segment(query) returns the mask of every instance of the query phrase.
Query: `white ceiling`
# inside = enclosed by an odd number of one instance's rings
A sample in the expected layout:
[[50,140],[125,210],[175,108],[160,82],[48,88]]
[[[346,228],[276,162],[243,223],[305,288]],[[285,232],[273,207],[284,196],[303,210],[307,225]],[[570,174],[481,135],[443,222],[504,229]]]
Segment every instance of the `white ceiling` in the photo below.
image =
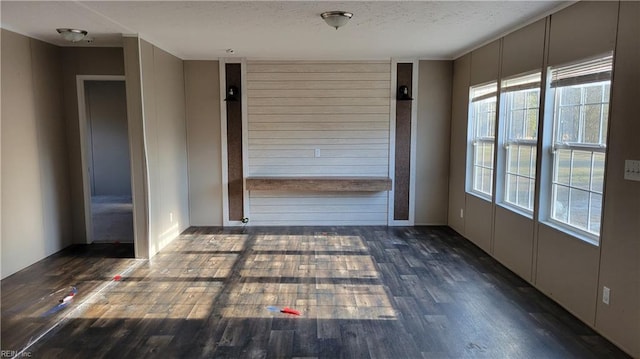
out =
[[[71,46],[60,38],[55,29],[61,27],[86,29],[95,40],[92,44],[81,42],[73,46],[120,46],[122,34],[138,34],[144,39],[183,59],[216,59],[222,57],[232,57],[224,51],[230,48],[235,50],[234,57],[265,59],[386,59],[391,58],[452,59],[517,27],[547,15],[552,10],[566,6],[572,2],[554,1],[354,1],[349,2],[327,1],[40,1],[3,1],[1,3],[1,24],[4,28],[60,46]],[[326,25],[319,15],[323,11],[342,10],[354,13],[352,20],[338,31]]]

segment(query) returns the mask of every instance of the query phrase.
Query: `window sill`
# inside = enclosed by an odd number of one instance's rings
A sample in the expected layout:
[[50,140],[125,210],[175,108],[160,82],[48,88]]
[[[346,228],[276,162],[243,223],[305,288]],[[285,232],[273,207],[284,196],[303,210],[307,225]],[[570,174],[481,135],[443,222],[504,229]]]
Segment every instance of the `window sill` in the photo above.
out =
[[599,237],[575,229],[569,226],[559,222],[550,219],[546,219],[548,220],[540,221],[540,223],[570,236],[578,240],[580,240],[596,247],[599,247]]
[[470,191],[466,191],[466,193],[473,196],[486,201],[488,202],[492,202],[492,197],[488,195]]
[[504,202],[500,203],[497,203],[497,205],[506,210],[510,211],[527,218],[532,220],[533,218],[533,214],[517,207]]

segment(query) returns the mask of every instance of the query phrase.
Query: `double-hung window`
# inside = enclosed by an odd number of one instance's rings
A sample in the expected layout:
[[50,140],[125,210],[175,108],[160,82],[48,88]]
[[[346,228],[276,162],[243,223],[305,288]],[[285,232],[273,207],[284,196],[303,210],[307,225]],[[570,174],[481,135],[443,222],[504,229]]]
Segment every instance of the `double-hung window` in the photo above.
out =
[[602,57],[567,66],[551,67],[549,77],[550,93],[553,97],[552,177],[551,182],[551,197],[549,215],[551,221],[561,224],[597,240],[600,232],[603,192],[611,77],[612,69],[612,55]]
[[493,185],[496,112],[497,92],[497,81],[492,83],[470,87],[469,130],[469,139],[470,178],[468,178],[468,185],[470,192],[491,200]]
[[538,126],[540,95],[541,72],[519,76],[501,81],[501,149],[503,153],[504,177],[502,178],[504,191],[501,195],[500,202],[529,214],[533,212],[535,192],[537,135]]

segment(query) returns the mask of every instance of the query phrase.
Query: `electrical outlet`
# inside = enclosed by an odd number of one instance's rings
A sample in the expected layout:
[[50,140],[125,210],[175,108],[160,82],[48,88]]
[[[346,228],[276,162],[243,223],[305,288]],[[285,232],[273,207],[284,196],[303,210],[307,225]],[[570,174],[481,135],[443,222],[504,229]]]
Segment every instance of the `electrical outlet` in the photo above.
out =
[[461,207],[460,212],[460,218],[464,218],[464,211]]
[[321,156],[321,149],[317,148],[315,150],[315,154],[314,154],[316,158],[322,157]]
[[603,288],[603,295],[602,300],[605,304],[609,305],[610,299],[610,288],[609,288],[605,286]]

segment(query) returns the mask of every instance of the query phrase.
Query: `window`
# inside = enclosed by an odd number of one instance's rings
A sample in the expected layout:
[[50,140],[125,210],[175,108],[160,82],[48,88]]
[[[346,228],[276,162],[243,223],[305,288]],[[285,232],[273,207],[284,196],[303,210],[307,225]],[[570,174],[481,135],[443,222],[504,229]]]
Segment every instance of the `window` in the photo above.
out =
[[537,137],[539,112],[541,73],[537,73],[520,76],[501,81],[501,135],[501,149],[503,153],[501,161],[504,165],[504,175],[503,179],[504,187],[501,202],[530,214],[533,212],[535,192]]
[[493,162],[494,156],[496,111],[497,91],[497,82],[493,82],[488,84],[471,87],[470,92],[469,129],[469,148],[471,149],[469,154],[471,167],[471,176],[468,180],[471,192],[486,198],[490,199],[492,194],[494,166]]
[[552,169],[550,215],[551,220],[578,230],[592,237],[599,236],[601,220],[607,133],[612,65],[612,55],[572,65],[550,69],[550,93],[553,97]]

